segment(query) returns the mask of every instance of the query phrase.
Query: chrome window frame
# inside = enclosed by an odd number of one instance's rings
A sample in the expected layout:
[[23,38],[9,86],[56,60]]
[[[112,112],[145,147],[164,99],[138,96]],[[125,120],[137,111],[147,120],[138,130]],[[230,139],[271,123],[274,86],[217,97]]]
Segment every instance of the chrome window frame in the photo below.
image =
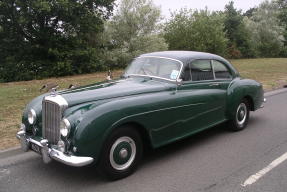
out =
[[[229,67],[224,63],[218,60],[214,59],[210,60],[212,61],[212,67],[214,75],[214,79],[217,80],[232,80],[234,77],[231,71],[230,67]],[[229,78],[216,78],[215,72],[214,69],[214,63],[213,65],[214,61],[216,61],[223,65],[225,67],[226,67],[227,70],[231,77]]]
[[[231,71],[230,67],[227,66],[224,62],[214,59],[195,59],[193,60],[189,63],[186,65],[190,65],[193,61],[202,60],[206,60],[210,62],[211,67],[213,75],[213,79],[207,80],[202,80],[194,81],[192,80],[187,81],[183,81],[183,84],[190,83],[210,82],[219,81],[229,81],[233,79],[234,79],[234,77]],[[215,72],[214,70],[214,66],[213,62],[216,61],[220,63],[225,66],[231,77],[229,78],[216,78]],[[189,75],[191,75],[191,79],[192,79],[192,74]]]
[[192,79],[192,74],[190,69],[191,80],[189,81],[183,81],[183,83],[188,83],[195,82],[193,83],[200,82],[208,82],[217,80],[215,77],[213,66],[213,64],[212,59],[196,59],[192,60],[190,63],[186,64],[189,65],[190,68],[190,65],[193,64],[191,63],[195,61],[202,60],[209,61],[213,75],[213,79],[206,80],[202,80],[194,81]]

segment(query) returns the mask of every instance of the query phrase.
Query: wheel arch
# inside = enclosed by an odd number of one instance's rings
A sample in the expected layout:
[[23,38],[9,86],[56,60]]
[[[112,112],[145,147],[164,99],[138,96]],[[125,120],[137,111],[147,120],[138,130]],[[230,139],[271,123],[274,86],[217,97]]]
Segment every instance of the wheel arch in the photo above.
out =
[[140,123],[132,121],[128,122],[126,122],[119,124],[115,127],[112,129],[116,129],[120,127],[127,126],[128,126],[135,129],[140,135],[144,146],[146,148],[152,148],[153,145],[152,144],[150,135],[147,129]]
[[252,111],[254,111],[254,103],[253,98],[249,95],[244,96],[242,99],[246,99],[248,102],[250,108],[248,108]]

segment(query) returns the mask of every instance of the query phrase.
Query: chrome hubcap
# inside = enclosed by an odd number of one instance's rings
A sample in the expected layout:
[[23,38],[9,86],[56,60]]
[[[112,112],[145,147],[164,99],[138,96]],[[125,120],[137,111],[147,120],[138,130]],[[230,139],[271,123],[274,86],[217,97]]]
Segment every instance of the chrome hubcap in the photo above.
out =
[[136,145],[133,139],[129,137],[125,136],[117,139],[112,146],[110,150],[109,159],[110,159],[110,163],[113,168],[117,170],[124,170],[126,169],[134,162],[136,154]]
[[128,153],[127,149],[124,148],[120,150],[119,155],[121,158],[126,158],[128,155]]
[[236,114],[236,119],[237,123],[239,126],[243,126],[246,120],[247,116],[247,107],[245,103],[242,103],[238,106]]

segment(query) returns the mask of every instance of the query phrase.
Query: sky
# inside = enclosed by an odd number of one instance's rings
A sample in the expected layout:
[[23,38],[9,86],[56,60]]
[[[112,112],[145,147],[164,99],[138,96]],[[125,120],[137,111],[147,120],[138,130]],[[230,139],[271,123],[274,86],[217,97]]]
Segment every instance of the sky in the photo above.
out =
[[[173,11],[178,10],[185,7],[187,8],[198,9],[203,9],[207,6],[209,10],[217,11],[222,10],[224,10],[224,6],[231,0],[153,0],[154,4],[161,7],[163,15],[168,18],[170,17],[170,9],[173,13]],[[262,2],[265,0],[234,0],[234,4],[237,9],[241,9],[244,11],[248,10],[250,8],[257,6]]]

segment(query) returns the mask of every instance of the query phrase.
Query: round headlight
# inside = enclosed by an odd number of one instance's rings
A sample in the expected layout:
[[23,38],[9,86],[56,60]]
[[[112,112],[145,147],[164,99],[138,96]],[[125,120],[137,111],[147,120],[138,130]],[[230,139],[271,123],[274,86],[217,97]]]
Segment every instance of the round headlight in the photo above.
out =
[[69,121],[67,119],[63,119],[60,124],[60,132],[63,137],[67,137],[70,131],[71,126]]
[[31,109],[28,113],[28,121],[30,124],[34,124],[36,120],[36,113],[34,109]]
[[22,123],[20,126],[20,130],[25,131],[26,131],[26,127],[25,124]]

